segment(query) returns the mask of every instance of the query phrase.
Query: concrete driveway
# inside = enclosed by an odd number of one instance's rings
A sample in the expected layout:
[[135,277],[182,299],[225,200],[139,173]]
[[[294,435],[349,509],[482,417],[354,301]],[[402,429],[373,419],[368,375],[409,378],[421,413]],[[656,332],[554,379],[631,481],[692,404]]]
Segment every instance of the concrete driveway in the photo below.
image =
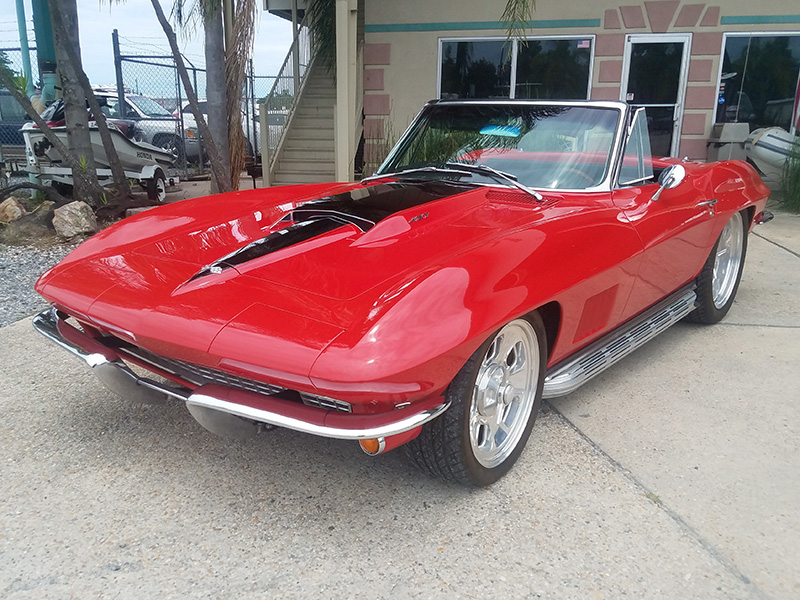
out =
[[0,598],[347,598],[362,594],[374,597],[537,598],[795,599],[800,593],[800,217],[780,216],[750,237],[749,256],[736,304],[722,324],[708,328],[681,323],[571,396],[552,403],[540,417],[526,451],[511,474],[490,489],[467,490],[428,479],[405,464],[399,452],[369,459],[352,443],[329,441],[278,430],[241,443],[218,439],[198,426],[181,404],[155,407],[131,405],[108,392],[80,363],[35,334],[28,319],[0,330],[2,386],[0,393]]

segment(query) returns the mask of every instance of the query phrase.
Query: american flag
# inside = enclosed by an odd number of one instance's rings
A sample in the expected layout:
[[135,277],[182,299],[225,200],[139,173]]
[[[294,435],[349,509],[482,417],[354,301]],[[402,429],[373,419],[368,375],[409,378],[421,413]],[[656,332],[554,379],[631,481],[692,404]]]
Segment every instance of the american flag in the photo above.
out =
[[583,40],[578,41],[577,46],[578,49],[589,49],[591,44],[591,40],[587,39]]

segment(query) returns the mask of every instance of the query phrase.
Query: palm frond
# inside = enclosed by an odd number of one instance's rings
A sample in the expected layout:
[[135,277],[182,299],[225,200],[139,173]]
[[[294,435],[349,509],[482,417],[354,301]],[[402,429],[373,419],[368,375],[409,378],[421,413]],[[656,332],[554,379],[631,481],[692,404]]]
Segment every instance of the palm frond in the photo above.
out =
[[535,9],[535,0],[508,0],[500,19],[507,28],[507,38],[510,40],[516,37],[527,41],[527,36],[526,29],[532,20]]
[[335,73],[336,61],[336,31],[335,0],[310,0],[306,10],[306,20],[311,32],[314,58],[319,60],[329,73]]

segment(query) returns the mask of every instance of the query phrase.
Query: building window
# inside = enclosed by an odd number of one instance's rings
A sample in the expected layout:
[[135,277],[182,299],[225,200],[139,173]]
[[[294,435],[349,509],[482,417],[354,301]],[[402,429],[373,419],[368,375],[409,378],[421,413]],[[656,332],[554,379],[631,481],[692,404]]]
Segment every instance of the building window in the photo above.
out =
[[591,65],[593,37],[570,38],[529,38],[527,42],[518,40],[507,42],[504,38],[482,39],[441,39],[440,60],[440,82],[439,97],[445,99],[484,98],[560,99],[587,99],[590,93]]
[[762,127],[775,126],[790,130],[800,72],[800,34],[787,35],[775,34],[726,34],[720,77],[716,122],[747,122],[751,130]]

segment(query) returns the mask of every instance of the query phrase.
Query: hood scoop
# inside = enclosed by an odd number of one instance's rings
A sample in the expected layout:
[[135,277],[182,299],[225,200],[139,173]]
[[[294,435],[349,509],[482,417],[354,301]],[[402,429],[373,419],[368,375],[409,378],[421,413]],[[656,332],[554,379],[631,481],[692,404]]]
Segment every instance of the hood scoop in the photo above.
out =
[[286,223],[286,226],[240,248],[205,267],[186,283],[214,274],[219,274],[237,266],[330,232],[342,226],[353,225],[365,234],[379,222],[399,212],[449,196],[465,192],[464,186],[446,182],[433,181],[429,182],[397,182],[372,185],[301,204],[285,215],[276,225]]
[[296,223],[274,232],[264,238],[254,241],[204,268],[191,278],[190,282],[212,274],[219,274],[229,269],[277,251],[311,239],[334,230],[342,226],[342,222],[331,218],[316,218]]

